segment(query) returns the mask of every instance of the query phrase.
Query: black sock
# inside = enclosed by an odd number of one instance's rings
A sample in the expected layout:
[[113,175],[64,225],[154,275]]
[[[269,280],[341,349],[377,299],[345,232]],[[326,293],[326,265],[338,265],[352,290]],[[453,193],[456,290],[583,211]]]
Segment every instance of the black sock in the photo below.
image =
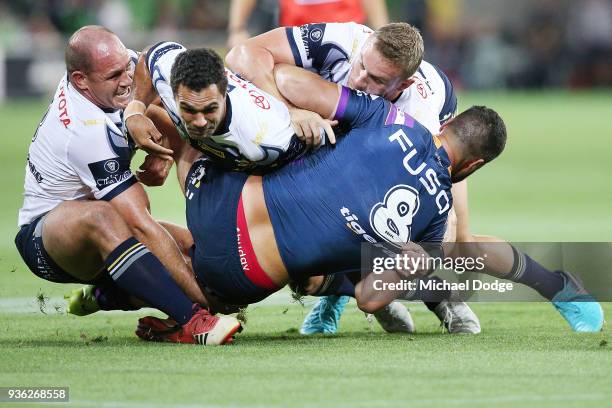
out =
[[151,306],[156,308],[166,313],[173,319],[183,326],[193,316],[192,307],[193,303],[179,287],[159,260],[141,243],[132,237],[126,240],[111,252],[105,263],[112,279],[124,290],[136,297],[147,302]]
[[94,295],[101,310],[122,310],[126,311],[133,310],[138,310],[139,308],[132,305],[130,301],[130,295],[122,289],[113,281],[94,287]]
[[530,287],[534,289],[541,295],[547,299],[551,300],[557,293],[563,289],[564,285],[564,279],[560,273],[551,271],[542,266],[527,255],[518,251],[516,248],[513,247],[514,260],[512,270],[510,274],[504,278]]
[[339,273],[325,276],[323,283],[314,296],[327,296],[331,295],[340,296],[346,296],[355,297],[355,285],[350,281],[346,275],[347,274]]

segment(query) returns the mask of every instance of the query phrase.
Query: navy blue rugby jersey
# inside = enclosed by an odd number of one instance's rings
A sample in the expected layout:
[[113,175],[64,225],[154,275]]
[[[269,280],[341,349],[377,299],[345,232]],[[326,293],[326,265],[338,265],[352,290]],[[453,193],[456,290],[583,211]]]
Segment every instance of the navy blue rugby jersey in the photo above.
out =
[[387,242],[399,244],[409,242],[441,242],[445,229],[448,212],[452,205],[451,183],[449,171],[450,161],[439,140],[417,121],[385,100],[343,87],[335,117],[349,132],[333,146],[325,146],[316,153],[308,155],[271,174],[264,176],[264,195],[281,256],[292,278],[320,274],[327,271],[344,272],[360,270],[361,243]]

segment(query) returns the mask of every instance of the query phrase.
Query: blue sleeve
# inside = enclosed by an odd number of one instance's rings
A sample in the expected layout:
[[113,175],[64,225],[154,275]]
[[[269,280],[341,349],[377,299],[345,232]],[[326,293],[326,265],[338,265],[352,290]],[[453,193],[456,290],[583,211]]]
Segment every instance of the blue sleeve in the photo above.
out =
[[441,243],[445,234],[447,225],[448,213],[446,213],[442,216],[438,216],[438,218],[432,222],[419,241],[419,242],[430,243]]
[[343,127],[353,128],[366,127],[379,127],[385,125],[386,114],[392,105],[382,98],[376,97],[372,97],[371,95],[342,86],[341,93],[334,117]]
[[380,97],[370,95],[366,93],[342,86],[341,94],[338,103],[334,117],[334,119],[339,121],[340,126],[347,131],[353,128],[379,128],[389,125],[402,125],[412,128],[415,126],[415,119],[399,109],[393,104]]

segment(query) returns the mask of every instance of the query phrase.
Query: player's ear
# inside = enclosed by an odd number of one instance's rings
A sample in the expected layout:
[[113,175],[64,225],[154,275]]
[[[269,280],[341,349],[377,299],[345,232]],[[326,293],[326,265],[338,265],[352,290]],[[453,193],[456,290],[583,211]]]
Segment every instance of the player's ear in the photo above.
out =
[[480,158],[481,159],[474,159],[466,161],[460,168],[453,168],[451,176],[451,180],[453,183],[457,183],[463,180],[469,176],[484,165],[485,163],[484,159]]
[[406,79],[401,82],[398,88],[398,91],[402,91],[410,86],[415,82],[415,78],[411,76],[412,77],[410,77]]
[[81,90],[85,90],[88,89],[87,78],[86,74],[81,71],[75,70],[77,71],[73,71],[70,75],[70,80],[72,84],[76,87]]
[[446,128],[447,128],[450,123],[454,120],[454,118],[450,118],[441,125],[440,129],[440,133]]
[[485,165],[485,160],[481,158],[477,159],[469,160],[464,168],[464,170],[468,172],[468,174],[471,174],[480,168]]

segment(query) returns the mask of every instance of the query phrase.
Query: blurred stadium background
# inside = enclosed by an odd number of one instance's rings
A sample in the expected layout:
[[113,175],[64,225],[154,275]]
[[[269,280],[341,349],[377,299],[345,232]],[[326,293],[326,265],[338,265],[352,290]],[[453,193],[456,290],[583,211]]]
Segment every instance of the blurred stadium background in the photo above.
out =
[[[0,385],[70,385],[75,406],[129,406],[134,407],[215,405],[285,407],[290,395],[300,396],[290,406],[387,406],[410,400],[412,405],[605,406],[611,399],[610,372],[612,357],[605,333],[582,336],[574,334],[548,304],[474,304],[485,329],[478,337],[441,336],[436,319],[421,305],[410,305],[420,333],[410,338],[383,334],[351,305],[343,320],[339,336],[302,339],[296,332],[306,312],[300,305],[288,304],[289,296],[251,309],[247,329],[232,347],[217,351],[139,343],[132,333],[137,314],[99,314],[83,319],[62,315],[61,295],[70,289],[35,278],[22,263],[12,242],[17,229],[17,211],[21,204],[26,152],[31,138],[63,70],[63,50],[67,36],[84,24],[103,24],[118,33],[128,47],[138,49],[161,40],[177,40],[189,46],[212,46],[223,54],[226,50],[229,2],[218,0],[0,0],[0,180],[3,190],[0,206],[0,345],[4,358],[0,368]],[[426,44],[426,59],[440,66],[451,78],[459,94],[460,111],[475,103],[493,106],[506,119],[509,135],[508,147],[502,157],[469,180],[472,231],[500,236],[512,241],[612,241],[612,124],[612,0],[387,0],[391,21],[408,21],[421,28]],[[173,178],[167,188],[149,189],[154,216],[184,223],[183,204]],[[276,0],[260,0],[248,28],[253,35],[275,26]],[[612,311],[609,303],[604,306],[608,317]]]
[[[574,89],[612,86],[612,1],[606,0],[387,0],[390,20],[411,22],[422,30],[426,44],[426,59],[444,69],[458,89],[504,89],[558,87]],[[55,87],[56,79],[63,69],[62,52],[66,38],[79,27],[88,24],[101,24],[115,31],[129,48],[140,49],[161,40],[172,39],[190,46],[207,45],[223,51],[227,37],[229,0],[1,0],[0,5],[0,60],[4,71],[0,77],[0,99],[44,95]],[[259,0],[248,26],[252,35],[275,27],[278,13],[277,0]]]

